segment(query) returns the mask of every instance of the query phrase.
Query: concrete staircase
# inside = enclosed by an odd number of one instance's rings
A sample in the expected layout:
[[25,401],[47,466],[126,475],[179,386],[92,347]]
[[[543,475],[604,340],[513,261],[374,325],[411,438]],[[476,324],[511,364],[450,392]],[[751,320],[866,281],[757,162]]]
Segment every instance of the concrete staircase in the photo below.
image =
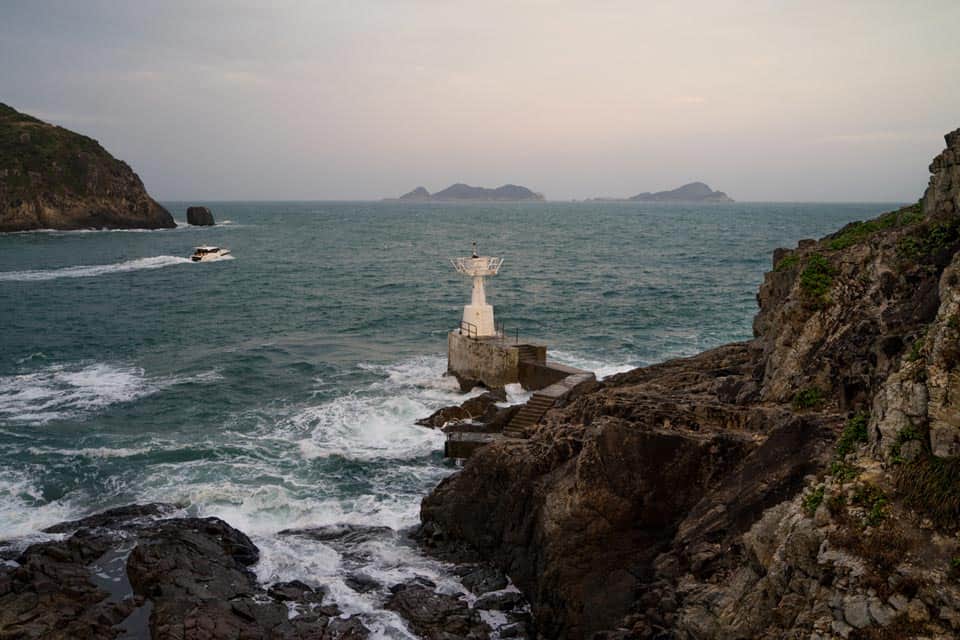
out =
[[517,438],[527,438],[526,431],[529,427],[536,425],[543,416],[556,402],[557,398],[554,396],[535,392],[523,407],[516,413],[508,424],[504,427],[503,434],[508,437]]
[[537,361],[537,349],[534,345],[526,344],[521,344],[517,346],[519,354],[519,361]]

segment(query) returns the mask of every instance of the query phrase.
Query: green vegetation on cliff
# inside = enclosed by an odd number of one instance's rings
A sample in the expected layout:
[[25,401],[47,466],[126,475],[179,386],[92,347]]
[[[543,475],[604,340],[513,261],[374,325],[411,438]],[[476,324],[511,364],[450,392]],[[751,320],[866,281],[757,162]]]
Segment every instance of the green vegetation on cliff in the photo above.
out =
[[0,103],[0,231],[14,231],[44,228],[68,229],[89,228],[158,228],[175,226],[172,217],[147,194],[139,178],[126,163],[112,157],[95,139],[52,125]]
[[863,241],[878,232],[907,226],[920,222],[923,218],[921,202],[911,205],[882,215],[872,220],[852,222],[831,237],[828,244],[830,249],[841,250]]

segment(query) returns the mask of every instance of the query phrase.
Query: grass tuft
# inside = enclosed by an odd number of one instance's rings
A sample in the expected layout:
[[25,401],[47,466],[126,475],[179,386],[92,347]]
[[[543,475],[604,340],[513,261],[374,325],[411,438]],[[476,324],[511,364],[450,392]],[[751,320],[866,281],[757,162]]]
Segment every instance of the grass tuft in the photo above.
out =
[[929,516],[938,526],[951,529],[960,528],[960,458],[940,458],[927,452],[916,459],[899,465],[896,478],[898,488],[906,504],[912,508]]
[[836,454],[841,460],[847,455],[852,452],[857,444],[867,442],[868,438],[867,427],[869,420],[869,414],[865,412],[858,412],[856,415],[849,419],[836,445]]
[[825,485],[820,485],[815,489],[804,497],[802,503],[803,508],[810,516],[814,515],[816,511],[823,502],[825,490]]

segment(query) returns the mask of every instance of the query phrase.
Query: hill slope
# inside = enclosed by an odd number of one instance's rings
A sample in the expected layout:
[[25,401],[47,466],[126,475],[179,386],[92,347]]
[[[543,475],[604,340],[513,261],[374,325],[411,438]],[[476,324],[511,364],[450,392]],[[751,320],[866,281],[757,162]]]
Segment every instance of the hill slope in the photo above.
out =
[[734,202],[722,191],[713,191],[707,184],[700,182],[693,182],[672,190],[651,193],[645,192],[628,198],[632,201],[677,202]]
[[18,231],[47,228],[68,230],[87,228],[170,228],[176,226],[170,214],[148,195],[140,179],[127,164],[114,158],[95,140],[60,127],[51,125],[0,103],[0,232]]
[[457,183],[445,189],[434,194],[430,194],[424,187],[418,187],[412,191],[405,194],[398,199],[402,201],[440,201],[444,202],[459,201],[500,201],[504,202],[519,201],[544,201],[544,196],[523,186],[508,184],[495,188],[475,187],[461,183]]

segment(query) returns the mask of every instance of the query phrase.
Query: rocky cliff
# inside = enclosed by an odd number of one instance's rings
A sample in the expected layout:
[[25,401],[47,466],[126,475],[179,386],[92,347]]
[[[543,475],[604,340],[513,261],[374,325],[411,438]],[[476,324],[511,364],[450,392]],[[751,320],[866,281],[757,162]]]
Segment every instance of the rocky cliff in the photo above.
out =
[[607,378],[596,390],[550,412],[528,440],[505,440],[484,447],[422,502],[423,537],[435,548],[464,543],[505,570],[531,601],[538,631],[549,638],[954,638],[960,631],[960,403],[960,129],[946,136],[948,148],[931,165],[932,178],[921,203],[853,224],[818,241],[804,240],[793,250],[778,249],[759,293],[753,340]]
[[168,228],[176,226],[170,214],[149,196],[139,178],[127,164],[114,158],[94,140],[63,128],[53,126],[0,103],[0,232],[40,229],[125,228]]

